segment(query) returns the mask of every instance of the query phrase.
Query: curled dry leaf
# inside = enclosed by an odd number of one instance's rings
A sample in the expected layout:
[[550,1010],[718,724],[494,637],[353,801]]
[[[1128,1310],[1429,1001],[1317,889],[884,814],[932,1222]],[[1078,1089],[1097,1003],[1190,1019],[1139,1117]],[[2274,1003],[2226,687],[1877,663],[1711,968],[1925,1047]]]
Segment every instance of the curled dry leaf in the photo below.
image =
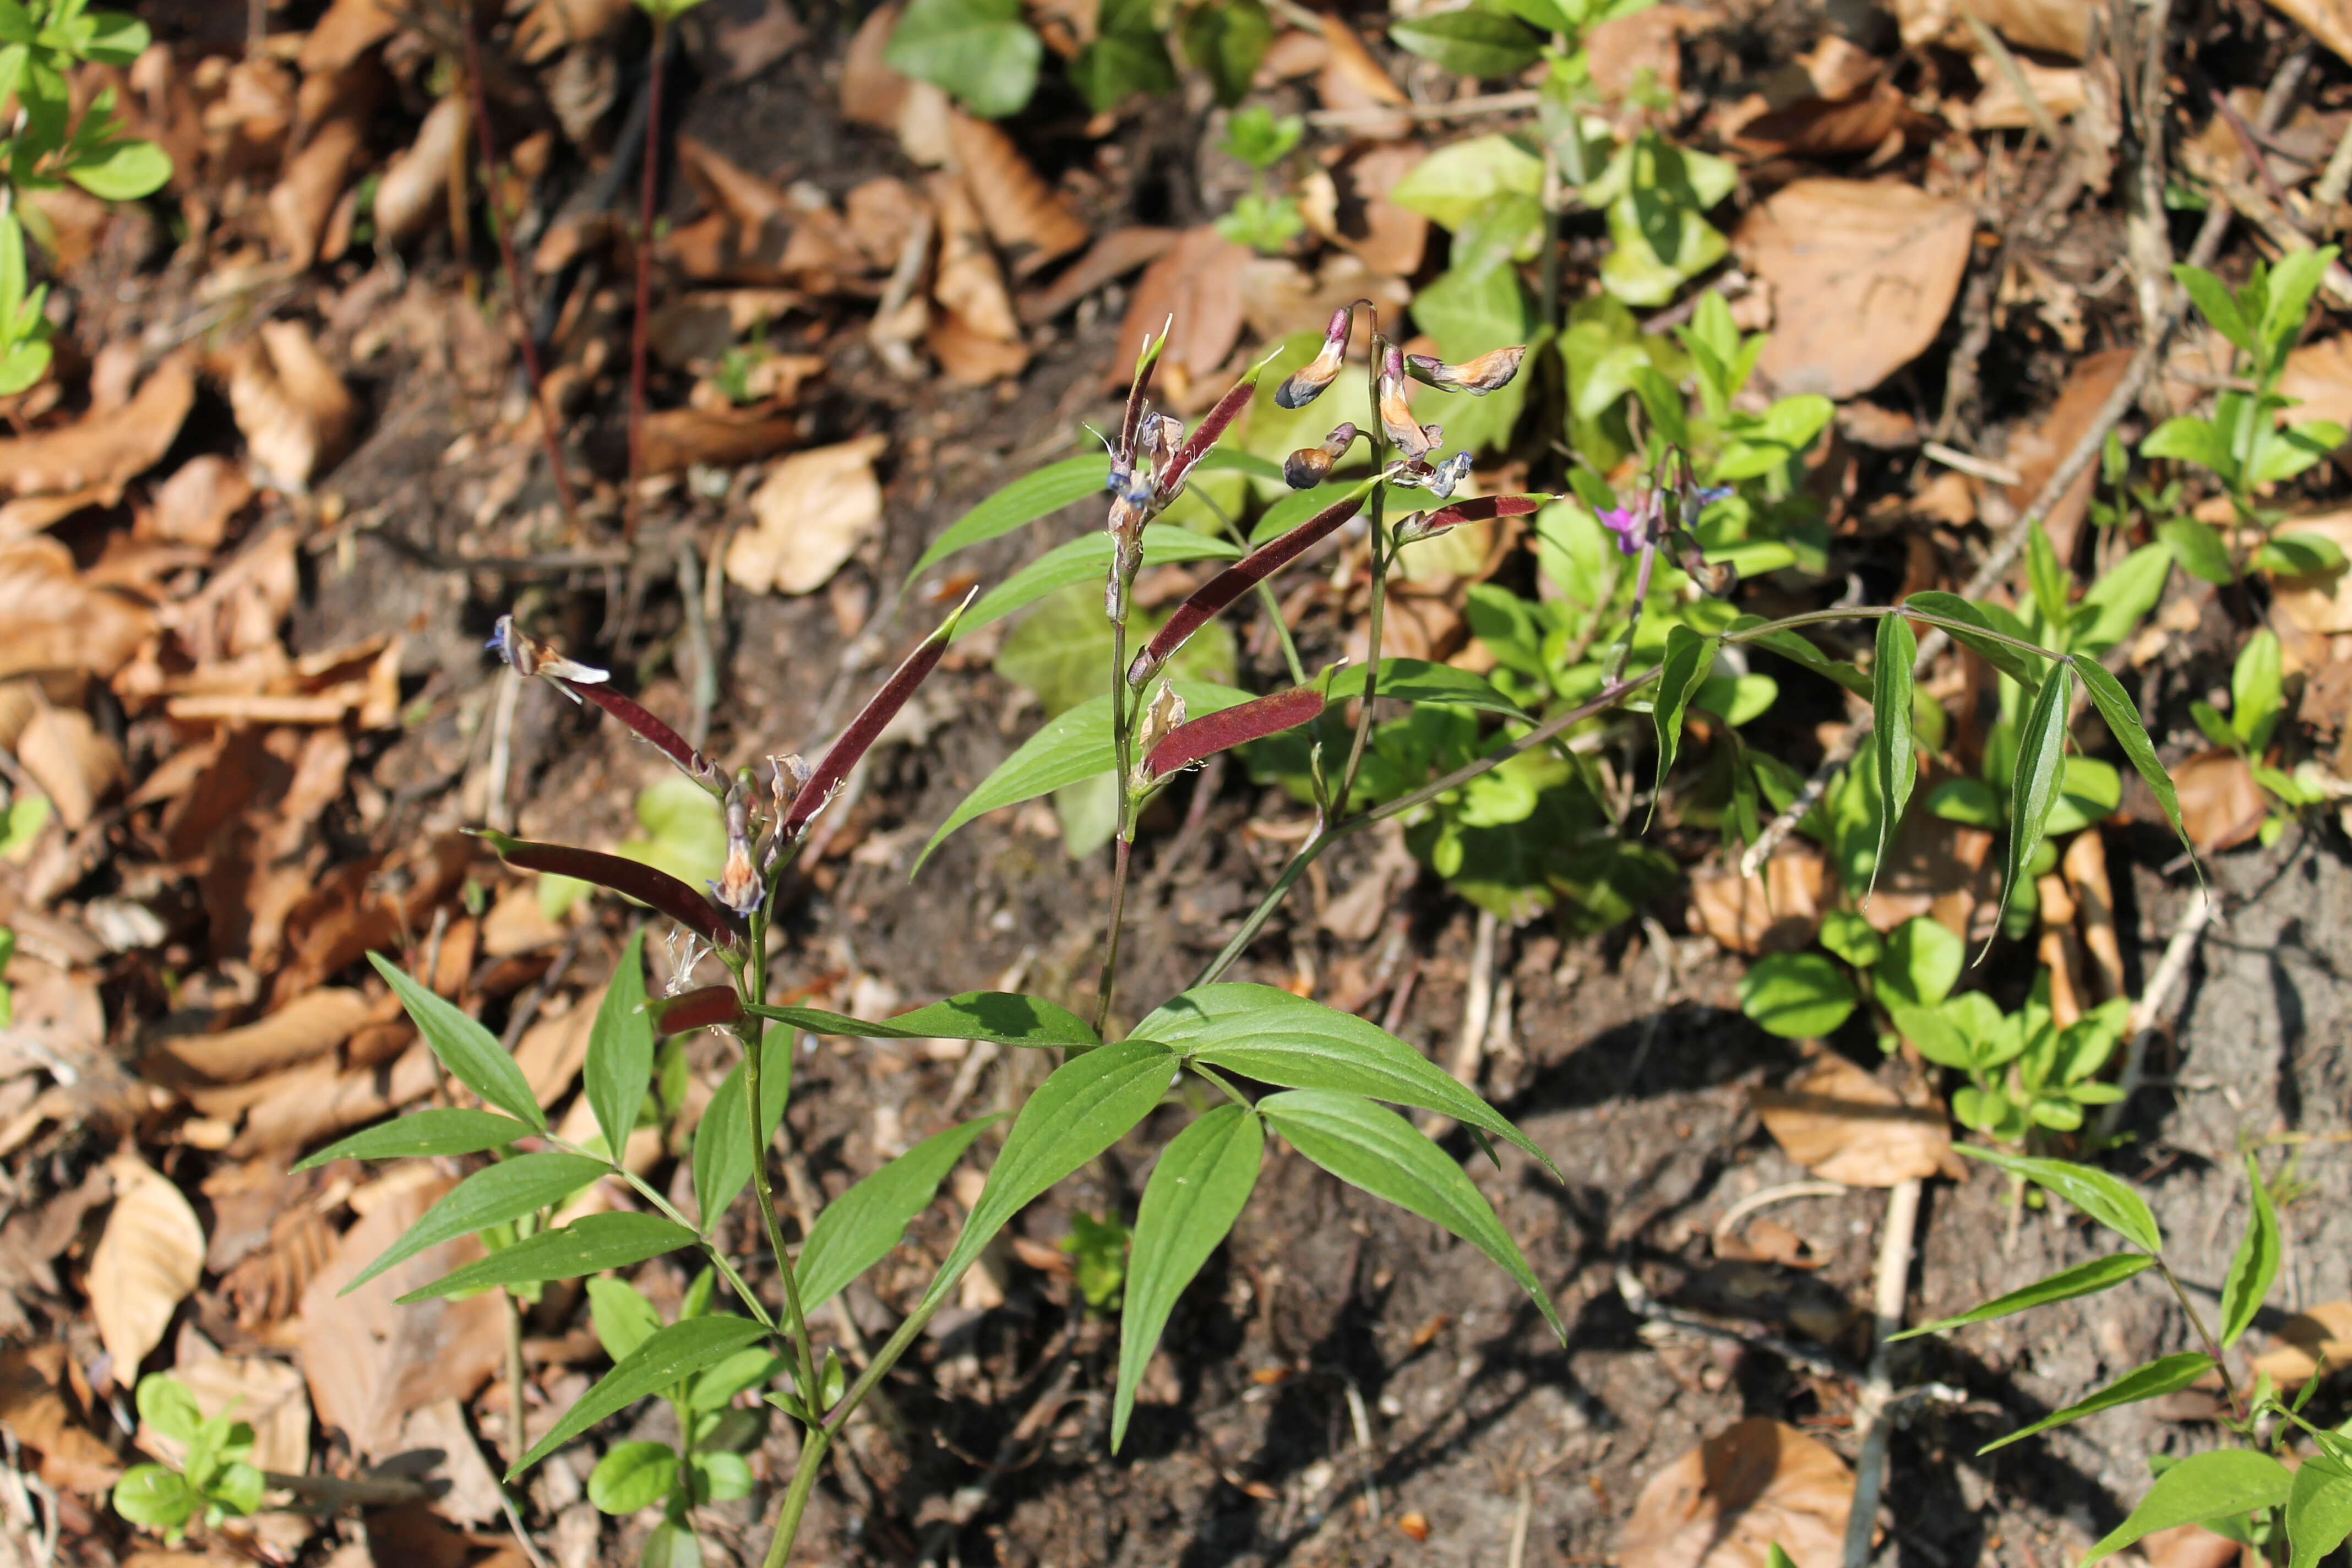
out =
[[159,364],[131,400],[107,413],[86,417],[68,426],[0,443],[0,490],[18,496],[54,494],[121,484],[154,465],[171,447],[194,399],[194,378],[189,359],[176,355]]
[[113,741],[99,733],[89,716],[78,709],[46,708],[33,717],[18,739],[19,762],[49,798],[68,830],[77,831],[89,824],[99,802],[122,782],[125,771],[123,754]]
[[376,1007],[361,991],[328,986],[300,997],[255,1023],[207,1036],[173,1037],[163,1042],[158,1053],[178,1067],[211,1083],[235,1083],[332,1052],[371,1018]]
[[140,514],[136,533],[141,538],[210,550],[225,541],[230,521],[254,496],[254,487],[240,467],[222,456],[207,454],[190,459],[156,489],[152,506]]
[[876,7],[854,34],[843,60],[839,89],[839,107],[845,120],[883,130],[894,130],[909,91],[909,80],[886,64],[885,53],[901,7],[894,2]]
[[2253,837],[2268,811],[2268,802],[2245,761],[2234,752],[2215,748],[2189,758],[2171,771],[2184,827],[2200,853],[2213,855]]
[[[1965,110],[1967,124],[1976,130],[2023,129],[2034,123],[2032,109],[2011,81],[2007,72],[1981,60],[1977,68],[1983,88]],[[2084,70],[2079,67],[2051,67],[2023,58],[2015,62],[2034,100],[2053,121],[2063,121],[2084,109],[2087,100]]]
[[102,1495],[121,1474],[121,1465],[110,1448],[76,1415],[64,1390],[66,1346],[49,1342],[0,1351],[0,1424],[16,1442],[38,1456],[37,1474],[50,1485],[89,1496]]
[[91,1260],[87,1281],[92,1315],[119,1385],[135,1384],[141,1364],[160,1342],[178,1305],[198,1283],[207,1243],[201,1224],[179,1187],[133,1155],[126,1152],[111,1161],[116,1199]]
[[[300,271],[320,259],[334,260],[327,242],[335,210],[363,154],[366,112],[345,110],[324,121],[288,163],[284,174],[269,195],[267,204],[275,237],[291,266]],[[344,74],[374,81],[379,72],[356,70]],[[375,93],[367,91],[355,95],[371,109]]]
[[788,411],[763,404],[739,408],[708,409],[692,407],[663,410],[648,415],[644,426],[645,470],[650,475],[677,472],[694,463],[730,468],[767,457],[797,438],[800,421]]
[[1057,193],[1039,176],[1009,137],[994,124],[957,110],[950,121],[957,169],[996,246],[1013,258],[1014,279],[1025,279],[1043,266],[1086,245],[1089,232]]
[[1786,186],[1743,220],[1735,240],[1751,269],[1771,285],[1776,307],[1775,328],[1758,364],[1782,394],[1816,393],[1842,399],[1870,389],[1926,349],[1940,330],[1965,270],[1975,226],[1973,207],[1905,184],[1810,178]]
[[468,100],[465,93],[453,91],[441,98],[424,119],[410,147],[389,162],[379,179],[372,210],[379,244],[397,249],[427,231],[447,213],[453,171],[467,167],[463,153],[469,119]]
[[155,616],[144,605],[86,582],[76,570],[70,552],[54,539],[36,537],[0,543],[0,678],[47,671],[81,670],[103,678],[115,674],[153,631]]
[[[2010,502],[2021,510],[2031,503],[2095,421],[2098,410],[2126,372],[2137,351],[2124,346],[2086,355],[2074,363],[2054,405],[2034,424],[2011,437],[2005,458],[2021,481],[2006,491]],[[2095,464],[2073,483],[2052,509],[2044,523],[2061,562],[2072,559],[2076,533],[2084,519],[2097,473]]]
[[480,1244],[468,1238],[427,1249],[343,1297],[338,1294],[348,1281],[409,1228],[455,1182],[429,1174],[421,1182],[393,1176],[342,1239],[332,1260],[304,1291],[299,1320],[298,1355],[320,1424],[342,1431],[355,1454],[378,1457],[391,1453],[407,1412],[443,1398],[467,1399],[492,1375],[503,1356],[503,1313],[496,1292],[457,1301],[441,1298],[403,1308],[397,1299],[481,1255]]
[[1019,342],[1020,328],[978,208],[962,178],[940,174],[930,178],[929,188],[940,220],[940,255],[932,293],[940,304],[961,319],[971,331],[1002,342]]
[[883,436],[874,436],[793,455],[779,462],[751,497],[754,525],[734,534],[723,565],[730,579],[751,592],[809,593],[824,584],[880,522],[883,493],[871,466],[887,444]]
[[[2014,45],[2078,59],[2086,52],[2091,7],[2078,0],[1894,0],[1904,42],[1914,47],[1939,41],[1967,49],[1974,41],[1964,18],[1972,15]],[[2273,0],[2287,11],[2315,0]]]
[[[1341,111],[1380,110],[1407,104],[1406,95],[1388,75],[1346,20],[1336,14],[1325,11],[1319,17],[1326,56],[1317,79],[1318,91],[1325,109]],[[1351,119],[1347,129],[1360,139],[1378,141],[1398,139],[1411,132],[1413,122],[1410,115],[1401,112],[1366,113],[1360,119]]]
[[1898,134],[1910,142],[1923,142],[1942,128],[1936,120],[1914,109],[1902,90],[1881,79],[1865,94],[1844,98],[1818,93],[1775,104],[1761,94],[1751,95],[1727,111],[1723,121],[1724,134],[1733,147],[1750,157],[1820,158],[1874,151]]
[[1727,951],[1748,955],[1800,950],[1811,944],[1821,925],[1824,864],[1819,852],[1803,845],[1775,855],[1756,876],[1743,877],[1728,867],[1694,875],[1691,885],[1691,921]]
[[1160,333],[1173,316],[1172,333],[1159,367],[1173,396],[1180,381],[1186,386],[1223,365],[1238,340],[1244,317],[1240,276],[1255,253],[1205,226],[1182,232],[1172,247],[1146,270],[1134,288],[1107,382],[1124,386],[1146,338]]
[[1832,1450],[1792,1427],[1762,1416],[1743,1420],[1677,1458],[1645,1484],[1624,1531],[1617,1561],[1622,1568],[1768,1568],[1775,1544],[1805,1568],[1840,1562],[1854,1483],[1847,1466]]
[[1932,1176],[1954,1163],[1947,1121],[1937,1110],[1906,1105],[1893,1091],[1855,1064],[1833,1053],[1824,1053],[1780,1090],[1758,1090],[1753,1100],[1768,1131],[1790,1159],[1819,1176],[1854,1186],[1888,1187],[1908,1178]]
[[392,35],[399,26],[398,9],[387,0],[333,0],[303,40],[297,60],[305,75],[339,71]]
[[1029,363],[1029,352],[1024,343],[1002,342],[974,331],[958,314],[943,311],[926,324],[924,345],[950,379],[968,385],[983,385],[1017,376]]
[[1033,326],[1052,320],[1096,290],[1164,255],[1179,237],[1177,230],[1129,226],[1108,232],[1045,288],[1023,295],[1018,304],[1021,321]]
[[346,385],[302,324],[289,320],[264,322],[257,337],[237,346],[226,355],[226,379],[232,409],[255,466],[268,484],[299,493],[345,453],[355,432],[359,410]]

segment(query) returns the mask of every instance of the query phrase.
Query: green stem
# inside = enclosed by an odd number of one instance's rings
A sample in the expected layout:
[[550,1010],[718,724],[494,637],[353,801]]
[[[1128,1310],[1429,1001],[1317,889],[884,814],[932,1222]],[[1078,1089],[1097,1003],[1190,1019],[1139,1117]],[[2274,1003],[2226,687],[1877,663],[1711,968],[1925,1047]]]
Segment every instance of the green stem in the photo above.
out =
[[2242,1425],[2248,1420],[2247,1410],[2234,1380],[2231,1375],[2222,1349],[2177,1278],[2160,1256],[2155,1258],[2156,1267],[2174,1294],[2223,1380],[2224,1391],[2235,1420]]
[[[745,1086],[753,1185],[767,1240],[782,1285],[787,1327],[800,1363],[794,1376],[804,1401],[817,1389],[817,1365],[792,1259],[785,1247],[773,1199],[768,1163],[768,1139],[761,1134],[761,1068],[763,1021],[751,1016],[735,1028],[745,1050]],[[738,985],[747,1004],[764,1005],[766,983],[765,935],[767,905],[764,899],[749,920],[746,962],[738,973]]]
[[787,1568],[801,1521],[821,1469],[821,1462],[831,1442],[825,1428],[808,1428],[795,1469],[780,1512],[769,1551],[764,1560],[764,1568]]
[[1125,895],[1137,806],[1129,788],[1134,774],[1129,701],[1138,695],[1130,688],[1126,667],[1127,621],[1135,574],[1125,571],[1115,542],[1112,571],[1118,579],[1114,600],[1118,614],[1111,617],[1112,637],[1110,691],[1113,700],[1114,739],[1118,812],[1115,832],[1117,845],[1110,921],[1097,987],[1097,999],[1094,1026],[1098,1036],[1107,1026],[1115,987]]
[[619,1177],[665,1217],[692,1233],[714,1267],[759,1322],[772,1333],[778,1331],[776,1323],[728,1258],[709,1236],[655,1187],[609,1156],[598,1154],[551,1134],[544,1141],[555,1150],[604,1162],[615,1176]]
[[[1114,880],[1105,956],[1098,985],[1098,999],[1093,1026],[1098,1037],[1108,1028],[1117,980],[1118,963],[1123,927],[1123,908],[1129,882],[1133,837],[1133,822],[1125,822],[1116,842]],[[1127,817],[1132,810],[1122,782],[1120,813]]]

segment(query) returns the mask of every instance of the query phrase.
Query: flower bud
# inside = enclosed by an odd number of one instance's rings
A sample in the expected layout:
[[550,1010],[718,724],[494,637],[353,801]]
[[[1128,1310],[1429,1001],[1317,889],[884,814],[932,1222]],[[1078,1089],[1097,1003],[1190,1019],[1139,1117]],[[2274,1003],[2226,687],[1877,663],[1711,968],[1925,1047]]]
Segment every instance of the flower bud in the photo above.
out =
[[764,892],[753,863],[751,838],[751,791],[740,779],[729,790],[724,805],[727,849],[720,878],[710,885],[715,900],[738,914],[748,916],[758,908]]
[[1442,432],[1436,427],[1425,428],[1415,420],[1409,406],[1406,389],[1407,382],[1401,351],[1393,344],[1387,346],[1376,384],[1377,413],[1387,439],[1415,462],[1424,461],[1438,447]]
[[1139,435],[1139,451],[1149,458],[1155,474],[1163,474],[1168,471],[1183,444],[1184,431],[1181,421],[1171,416],[1161,414],[1146,414],[1142,419]]
[[1352,422],[1343,422],[1333,429],[1321,447],[1302,448],[1288,455],[1284,463],[1284,475],[1286,485],[1295,489],[1309,489],[1328,479],[1336,462],[1360,437],[1360,432]]
[[1514,345],[1492,351],[1457,366],[1445,364],[1433,356],[1415,355],[1407,357],[1406,367],[1411,378],[1446,392],[1465,392],[1480,397],[1505,385],[1513,379],[1526,353],[1527,345]]
[[1330,385],[1343,364],[1352,328],[1352,309],[1344,307],[1332,312],[1323,344],[1315,360],[1292,374],[1276,390],[1275,400],[1279,408],[1295,409],[1307,405]]

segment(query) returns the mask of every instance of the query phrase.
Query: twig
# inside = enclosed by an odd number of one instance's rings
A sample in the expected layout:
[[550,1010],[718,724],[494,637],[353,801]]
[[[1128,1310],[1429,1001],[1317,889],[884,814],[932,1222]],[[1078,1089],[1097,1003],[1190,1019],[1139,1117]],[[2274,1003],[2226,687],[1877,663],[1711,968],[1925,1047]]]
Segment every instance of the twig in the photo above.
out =
[[487,765],[488,782],[483,817],[488,826],[501,832],[509,831],[514,822],[509,800],[512,731],[523,679],[502,672],[494,700],[490,751]]
[[719,673],[710,621],[706,612],[701,561],[691,537],[679,542],[676,571],[684,608],[687,637],[695,659],[692,690],[693,705],[688,740],[698,751],[707,743],[711,715],[719,696]]
[[1768,1333],[1733,1327],[1656,1301],[1628,1268],[1618,1266],[1614,1279],[1623,1303],[1638,1317],[1664,1326],[1763,1350],[1822,1375],[1853,1382],[1862,1376],[1862,1370],[1828,1352]]
[[1855,1426],[1859,1442],[1854,1489],[1844,1543],[1843,1568],[1867,1568],[1886,1462],[1890,1426],[1888,1406],[1893,1395],[1888,1369],[1889,1342],[1901,1328],[1921,1191],[1921,1178],[1901,1180],[1890,1192],[1874,1280],[1873,1349],[1866,1376],[1857,1402]]
[[2183,979],[2199,942],[2215,910],[2210,895],[2201,888],[2192,893],[2155,972],[2129,1016],[2126,1058],[2117,1081],[2118,1098],[2104,1109],[2095,1131],[2095,1141],[2103,1143],[2113,1137],[2133,1095],[2145,1082],[2146,1048],[2157,1017],[2169,1003],[2172,991]]
[[1963,16],[1981,49],[1993,59],[1995,65],[2021,102],[2038,132],[2052,148],[2063,150],[2063,144],[2056,122],[2032,87],[2015,56],[1991,27],[1972,13]]
[[1373,1443],[1367,1410],[1360,1389],[1355,1380],[1349,1376],[1343,1385],[1355,1438],[1363,1468],[1362,1490],[1367,1502],[1371,1527],[1377,1529],[1381,1521],[1382,1510],[1376,1476],[1379,1456]]
[[1960,451],[1938,440],[1930,440],[1922,444],[1921,449],[1924,456],[1944,466],[1995,484],[2012,487],[2021,483],[2021,478],[2012,468]]
[[1532,1515],[1532,1493],[1530,1482],[1523,1477],[1517,1489],[1517,1503],[1506,1563],[1506,1568],[1524,1568]]
[[2333,210],[2344,202],[2347,188],[2352,188],[2352,122],[2347,122],[2347,128],[2324,171],[2312,196],[2313,205],[2323,218],[2332,217]]
[[1541,95],[1534,89],[1518,89],[1487,94],[1440,103],[1397,103],[1351,109],[1309,110],[1304,117],[1307,126],[1320,128],[1377,124],[1395,115],[1419,121],[1436,121],[1538,108]]
[[1713,1238],[1718,1245],[1728,1237],[1738,1223],[1751,1214],[1781,1202],[1808,1197],[1831,1197],[1842,1195],[1850,1189],[1841,1183],[1817,1179],[1787,1183],[1759,1190],[1730,1206],[1717,1220],[1713,1228]]

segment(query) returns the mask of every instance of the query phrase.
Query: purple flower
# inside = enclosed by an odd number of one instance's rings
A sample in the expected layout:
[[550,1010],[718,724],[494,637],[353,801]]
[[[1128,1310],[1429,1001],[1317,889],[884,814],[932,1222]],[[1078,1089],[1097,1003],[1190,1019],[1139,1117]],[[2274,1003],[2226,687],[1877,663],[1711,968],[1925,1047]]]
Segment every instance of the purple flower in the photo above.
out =
[[1616,534],[1618,546],[1622,553],[1631,555],[1639,553],[1644,542],[1648,529],[1643,509],[1613,508],[1600,510],[1597,514],[1603,525]]

